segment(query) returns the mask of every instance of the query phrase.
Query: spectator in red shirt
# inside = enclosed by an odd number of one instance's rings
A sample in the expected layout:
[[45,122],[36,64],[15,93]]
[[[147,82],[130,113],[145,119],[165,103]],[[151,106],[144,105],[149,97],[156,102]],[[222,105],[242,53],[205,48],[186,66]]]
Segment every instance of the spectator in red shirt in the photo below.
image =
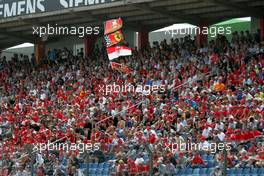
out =
[[206,166],[207,165],[204,161],[199,153],[198,153],[196,154],[195,154],[192,160],[192,167],[201,166]]

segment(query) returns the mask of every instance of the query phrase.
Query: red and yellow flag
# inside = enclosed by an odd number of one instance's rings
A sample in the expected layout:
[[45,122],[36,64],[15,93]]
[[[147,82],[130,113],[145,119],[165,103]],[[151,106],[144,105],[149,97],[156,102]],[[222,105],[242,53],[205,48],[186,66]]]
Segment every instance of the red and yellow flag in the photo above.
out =
[[123,35],[120,29],[119,31],[117,31],[111,34],[105,35],[106,46],[109,47],[110,47],[119,43],[123,41],[124,39]]

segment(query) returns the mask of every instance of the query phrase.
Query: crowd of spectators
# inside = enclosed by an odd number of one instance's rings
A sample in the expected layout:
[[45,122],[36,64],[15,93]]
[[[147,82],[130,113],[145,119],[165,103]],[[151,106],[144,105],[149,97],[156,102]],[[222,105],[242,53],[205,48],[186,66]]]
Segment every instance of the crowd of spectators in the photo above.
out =
[[[81,176],[80,163],[109,162],[113,167],[111,171],[117,175],[148,175],[151,161],[153,165],[153,171],[155,175],[170,175],[177,168],[194,167],[204,167],[208,165],[201,156],[205,154],[213,154],[219,168],[223,167],[226,159],[228,168],[237,167],[264,167],[264,143],[263,139],[264,127],[264,55],[259,42],[246,31],[246,35],[234,33],[232,41],[228,41],[224,36],[219,36],[202,47],[197,48],[193,39],[189,36],[179,39],[173,39],[149,45],[143,50],[134,50],[132,56],[121,58],[117,61],[130,68],[132,72],[126,73],[112,69],[107,58],[105,48],[96,47],[92,58],[85,58],[82,50],[75,56],[66,48],[48,51],[46,61],[39,64],[34,61],[34,55],[29,59],[20,60],[15,56],[9,60],[3,57],[0,61],[0,114],[1,136],[1,171],[3,175],[17,175],[21,176],[34,174],[38,176],[50,175]],[[165,86],[165,91],[151,91],[148,95],[141,91],[113,93],[107,94],[99,88],[112,84],[138,86],[136,85]],[[36,144],[48,144],[48,142],[55,144],[91,144],[91,150],[82,152],[77,150],[64,151],[60,150],[33,150]],[[200,148],[188,148],[187,144],[198,144]],[[179,144],[185,144],[183,148]]]

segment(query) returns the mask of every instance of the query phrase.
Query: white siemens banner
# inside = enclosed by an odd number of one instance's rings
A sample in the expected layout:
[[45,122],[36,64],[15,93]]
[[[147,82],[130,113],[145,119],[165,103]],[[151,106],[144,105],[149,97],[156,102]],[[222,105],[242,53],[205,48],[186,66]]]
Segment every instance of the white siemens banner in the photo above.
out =
[[117,0],[0,0],[0,19],[3,18],[13,17],[17,16],[30,14],[47,12],[60,10],[68,8],[87,6],[99,4],[110,3],[108,2],[119,1]]

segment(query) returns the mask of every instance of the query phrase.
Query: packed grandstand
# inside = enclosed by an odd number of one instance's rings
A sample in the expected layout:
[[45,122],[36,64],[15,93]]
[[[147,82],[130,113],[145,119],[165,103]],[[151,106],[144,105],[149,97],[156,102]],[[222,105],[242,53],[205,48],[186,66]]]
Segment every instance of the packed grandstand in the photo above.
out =
[[[264,58],[263,49],[259,39],[259,34],[245,34],[234,32],[230,42],[223,36],[218,36],[207,45],[196,47],[195,40],[188,36],[178,39],[165,40],[159,43],[149,44],[141,51],[134,47],[132,56],[119,58],[119,62],[130,68],[128,73],[115,69],[110,65],[105,48],[96,47],[90,59],[85,57],[83,51],[79,51],[75,56],[69,48],[51,50],[39,64],[35,62],[34,55],[30,56],[15,55],[11,58],[0,58],[0,96],[1,108],[0,115],[2,148],[1,153],[1,175],[24,176],[34,175],[39,176],[53,175],[72,176],[101,175],[188,175],[205,176],[209,175],[220,176],[225,174],[232,175],[264,175],[264,143],[263,139],[264,125]],[[109,85],[132,85],[165,86],[165,91],[156,91],[148,89],[140,91],[118,91],[106,94],[105,89],[100,89]],[[69,145],[82,144],[74,147],[69,149]],[[49,59],[51,55],[55,55],[55,60]],[[48,144],[45,149],[44,144]]]
[[[264,0],[81,0],[0,0],[0,176],[264,176]],[[20,48],[16,46],[25,42],[29,42],[32,47]]]

